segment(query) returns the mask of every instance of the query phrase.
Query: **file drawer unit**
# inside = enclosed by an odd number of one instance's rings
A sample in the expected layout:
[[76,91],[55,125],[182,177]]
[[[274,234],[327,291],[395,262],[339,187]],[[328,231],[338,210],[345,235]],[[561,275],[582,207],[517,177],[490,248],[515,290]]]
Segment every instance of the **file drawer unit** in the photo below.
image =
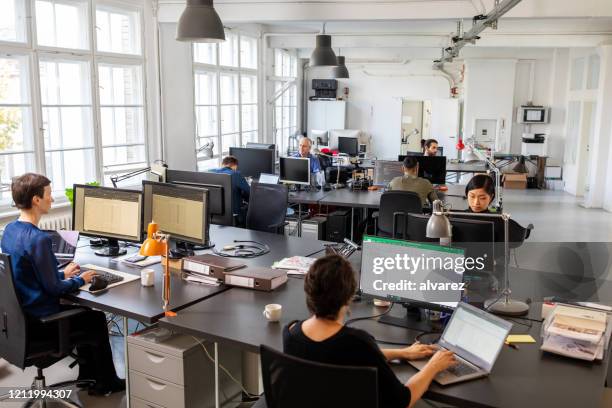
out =
[[[206,355],[200,344],[192,336],[175,334],[168,338],[157,342],[148,339],[140,334],[159,329],[155,328],[129,336],[128,341],[129,374],[130,378],[130,403],[132,407],[143,408],[172,408],[215,407],[215,365]],[[240,380],[240,353],[233,353],[233,357],[226,353],[218,358],[221,364]],[[219,397],[222,404],[222,396],[227,395],[229,399],[240,393],[239,386],[231,381],[219,370],[220,387],[223,391]],[[214,343],[203,342],[210,354],[214,359]]]

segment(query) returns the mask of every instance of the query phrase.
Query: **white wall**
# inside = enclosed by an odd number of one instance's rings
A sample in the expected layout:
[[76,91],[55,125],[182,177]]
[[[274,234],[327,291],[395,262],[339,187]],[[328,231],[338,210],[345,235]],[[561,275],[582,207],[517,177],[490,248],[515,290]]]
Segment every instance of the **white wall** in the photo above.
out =
[[512,131],[515,76],[517,59],[486,60],[466,60],[466,73],[464,91],[464,134],[466,138],[473,137],[475,119],[494,119],[498,121],[497,137],[499,142],[496,151],[507,152],[510,148],[510,142]]
[[[372,137],[372,154],[379,158],[394,158],[399,154],[401,139],[401,127],[402,99],[416,100],[439,99],[449,98],[449,82],[438,73],[431,69],[431,63],[427,61],[419,61],[398,67],[370,64],[348,65],[351,78],[338,81],[339,95],[344,87],[349,87],[349,94],[347,108],[347,129],[358,129],[368,132]],[[309,85],[313,78],[326,78],[324,70],[312,70],[308,76]]]

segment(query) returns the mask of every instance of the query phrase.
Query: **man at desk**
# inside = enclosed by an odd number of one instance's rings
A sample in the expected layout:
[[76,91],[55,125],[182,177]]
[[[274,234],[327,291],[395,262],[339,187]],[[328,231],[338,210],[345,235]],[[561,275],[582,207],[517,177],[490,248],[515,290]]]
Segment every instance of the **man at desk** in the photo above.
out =
[[[20,212],[19,218],[6,226],[2,239],[1,248],[3,253],[10,255],[16,290],[22,307],[26,315],[26,323],[31,338],[45,339],[52,336],[57,337],[57,326],[42,323],[39,319],[71,308],[67,305],[60,304],[60,297],[64,294],[77,290],[83,285],[90,282],[95,273],[91,271],[81,272],[78,264],[71,264],[62,272],[58,270],[58,262],[53,252],[51,238],[37,227],[42,215],[49,213],[53,200],[50,179],[38,174],[28,173],[13,179],[11,187],[13,201]],[[125,390],[125,380],[118,379],[114,366],[105,313],[99,311],[88,310],[70,318],[70,327],[86,333],[75,342],[79,361],[79,379],[93,379],[97,382],[89,388],[89,395],[104,395]]]
[[402,167],[404,174],[405,175],[393,178],[387,188],[388,190],[409,191],[417,193],[421,199],[423,207],[428,203],[428,199],[432,202],[438,198],[433,186],[429,180],[419,177],[418,178],[419,166],[417,159],[413,156],[407,156],[404,160]]
[[233,156],[225,156],[222,161],[222,167],[217,169],[210,170],[211,172],[218,173],[230,174],[232,179],[232,188],[233,214],[237,215],[237,223],[239,226],[244,225],[246,218],[246,214],[247,206],[242,204],[243,200],[248,202],[250,191],[250,187],[245,178],[241,174],[238,169],[239,163],[237,158]]
[[295,157],[310,158],[310,170],[312,183],[323,184],[320,179],[322,178],[322,172],[320,163],[317,157],[311,153],[312,143],[311,139],[307,137],[302,137],[299,142],[299,151],[292,156]]

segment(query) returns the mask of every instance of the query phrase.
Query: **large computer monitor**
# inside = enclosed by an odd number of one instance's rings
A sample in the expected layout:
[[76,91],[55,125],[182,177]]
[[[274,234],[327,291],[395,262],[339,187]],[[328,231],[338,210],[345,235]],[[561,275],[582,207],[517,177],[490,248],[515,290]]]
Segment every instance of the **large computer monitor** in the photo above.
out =
[[108,242],[108,246],[95,252],[98,256],[118,256],[126,253],[125,249],[119,247],[118,241],[141,242],[142,238],[142,193],[137,191],[76,184],[74,188],[74,199],[72,223],[72,229],[87,236],[106,238]]
[[419,177],[425,178],[429,180],[432,184],[446,184],[446,163],[447,165],[446,157],[442,156],[420,156],[416,158],[419,163]]
[[275,144],[260,143],[248,142],[247,141],[246,147],[248,148],[267,149],[275,150],[276,148]]
[[280,157],[280,182],[287,184],[310,185],[310,158],[294,157]]
[[[418,243],[388,238],[369,236],[363,237],[360,279],[360,288],[362,295],[428,309],[433,310],[452,310],[461,300],[463,293],[460,289],[463,279],[465,256],[463,249],[424,243]],[[429,284],[449,286],[454,284],[455,290],[443,290],[435,289]],[[406,282],[413,282],[409,287]],[[427,289],[423,288],[423,283]]]
[[324,130],[314,130],[314,129],[310,131],[310,139],[318,146],[327,146],[329,142],[329,140],[328,131]]
[[385,186],[394,178],[403,175],[402,163],[396,161],[376,160],[374,167],[374,185]]
[[[483,270],[489,272],[494,271],[495,259],[495,227],[493,221],[485,221],[463,218],[450,217],[452,229],[451,246],[456,247],[463,248],[466,256],[474,258],[482,257],[484,266]],[[426,238],[426,227],[430,217],[429,215],[414,214],[408,214],[407,237],[410,241],[439,243],[439,239]]]
[[261,173],[271,174],[275,174],[275,150],[259,148],[250,148],[230,147],[229,154],[237,158],[239,171],[245,177],[250,177],[258,179]]
[[339,145],[339,137],[348,137],[355,138],[358,140],[362,133],[361,130],[355,129],[334,129],[329,131],[329,139],[328,143],[329,147],[333,150],[338,149]]
[[170,234],[172,241],[178,243],[177,247],[189,252],[183,255],[189,255],[193,253],[183,243],[193,244],[205,247],[209,246],[209,191],[204,188],[153,182],[143,180],[143,225],[147,226],[151,221],[155,221],[162,232]]
[[359,143],[358,138],[354,137],[338,137],[338,152],[346,154],[352,157],[358,156],[359,152]]
[[168,183],[207,188],[205,189],[209,190],[209,210],[212,217],[212,224],[231,226],[234,224],[232,204],[233,203],[232,194],[232,190],[231,175],[223,173],[199,172],[176,170],[168,170],[166,174],[166,180]]

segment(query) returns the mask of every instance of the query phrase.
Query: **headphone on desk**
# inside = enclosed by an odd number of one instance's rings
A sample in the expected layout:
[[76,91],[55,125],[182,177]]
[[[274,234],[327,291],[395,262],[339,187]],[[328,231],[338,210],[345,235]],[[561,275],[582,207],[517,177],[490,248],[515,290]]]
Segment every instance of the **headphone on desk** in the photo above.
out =
[[270,252],[270,247],[266,244],[255,241],[245,240],[234,240],[235,245],[225,245],[220,252],[216,248],[212,251],[217,255],[224,257],[247,258],[254,258],[266,254]]

